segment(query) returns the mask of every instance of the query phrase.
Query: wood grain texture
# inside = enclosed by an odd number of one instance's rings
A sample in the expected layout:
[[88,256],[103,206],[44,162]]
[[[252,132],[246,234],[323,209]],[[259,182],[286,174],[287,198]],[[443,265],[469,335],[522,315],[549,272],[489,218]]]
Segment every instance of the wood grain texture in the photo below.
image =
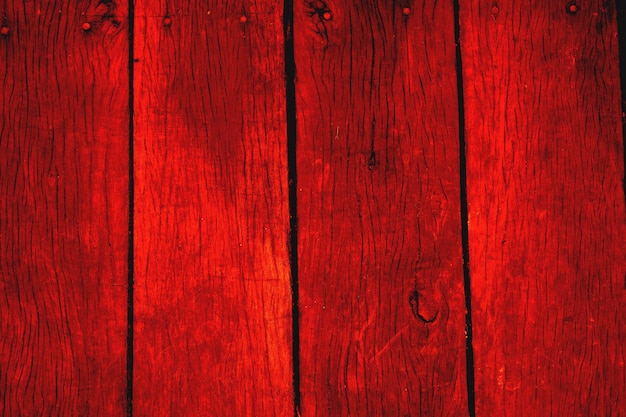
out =
[[136,4],[135,123],[135,343],[134,407],[136,416],[285,416],[293,414],[290,277],[288,243],[289,213],[288,200],[282,8],[269,1],[176,1],[138,0]]
[[567,2],[543,1],[512,1],[494,6],[485,2],[461,1],[461,36],[466,114],[467,168],[472,305],[473,309],[477,416],[626,416],[626,377],[624,362],[626,357],[625,212],[623,189],[623,141],[620,122],[620,92],[617,34],[613,4],[597,0],[577,1],[577,13],[571,13]]
[[[123,2],[107,5],[92,1],[53,2],[35,1],[1,1],[0,6],[4,18],[0,24],[8,28],[0,40],[0,416],[125,416],[128,241],[128,48],[126,6]],[[84,32],[80,25],[91,21],[91,31]]]
[[467,416],[463,279],[460,218],[459,153],[453,8],[451,2],[415,2],[404,16],[402,4],[391,2],[337,0],[330,2],[295,1],[294,29],[296,69],[299,268],[302,416]]

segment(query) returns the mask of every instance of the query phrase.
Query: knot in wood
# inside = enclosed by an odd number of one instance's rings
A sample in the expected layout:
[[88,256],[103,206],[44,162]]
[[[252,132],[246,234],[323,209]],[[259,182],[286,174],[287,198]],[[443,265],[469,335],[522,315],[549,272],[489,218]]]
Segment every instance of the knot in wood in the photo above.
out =
[[438,315],[438,311],[430,318],[426,318],[421,314],[419,304],[419,297],[420,297],[419,293],[416,289],[411,292],[409,299],[409,303],[411,310],[412,315],[424,323],[428,324],[432,323],[437,319]]

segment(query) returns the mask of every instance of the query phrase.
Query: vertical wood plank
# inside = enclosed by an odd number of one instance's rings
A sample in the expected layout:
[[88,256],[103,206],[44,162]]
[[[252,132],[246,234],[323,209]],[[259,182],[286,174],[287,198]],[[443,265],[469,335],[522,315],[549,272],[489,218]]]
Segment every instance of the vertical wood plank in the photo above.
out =
[[624,196],[621,183],[624,174],[615,4],[599,0],[511,2],[460,1],[466,114],[467,170],[477,416],[626,416],[626,377],[624,362],[626,356],[625,219]]
[[285,416],[293,414],[291,339],[291,304],[288,235],[289,226],[282,9],[270,1],[175,1],[137,0],[136,5],[135,56],[135,210],[135,342],[134,403],[136,416],[206,415],[217,416]]
[[336,0],[327,2],[295,1],[294,29],[296,69],[299,268],[302,416],[467,416],[463,279],[460,218],[459,151],[453,7],[451,2],[412,2],[405,8],[398,2]]
[[[0,416],[125,416],[126,362],[126,313],[128,262],[128,63],[127,6],[124,2],[101,4],[96,1],[47,2],[38,1],[0,1],[2,33],[0,37],[0,321]],[[90,30],[84,31],[80,26],[91,21]]]

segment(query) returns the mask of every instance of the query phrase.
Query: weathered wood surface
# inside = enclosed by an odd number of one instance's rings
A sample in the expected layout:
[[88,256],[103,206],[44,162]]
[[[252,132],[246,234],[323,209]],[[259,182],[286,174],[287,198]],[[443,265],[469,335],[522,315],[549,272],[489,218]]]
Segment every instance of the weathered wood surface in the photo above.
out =
[[[126,5],[97,5],[95,1],[77,1],[60,4],[38,1],[3,1],[0,37],[0,345],[0,416],[125,416],[126,361],[126,312],[128,253],[128,50]],[[91,29],[85,32],[81,25],[91,21]]]
[[295,55],[296,67],[299,272],[302,416],[467,416],[463,282],[460,216],[459,155],[453,3],[416,2],[405,10],[399,3],[371,1],[355,2],[341,0],[330,2],[295,2]]
[[135,57],[135,292],[134,413],[138,416],[204,415],[211,416],[284,416],[293,415],[290,278],[288,240],[289,227],[282,8],[270,1],[219,1],[215,2],[138,0],[136,4]]
[[[57,2],[0,0],[0,331],[0,416],[124,416],[127,406],[128,218],[133,209],[134,291],[133,416],[289,416],[294,414],[289,241],[289,190],[282,2],[136,0],[134,33],[130,37],[126,2],[95,1]],[[459,125],[452,2],[294,2],[297,124],[296,142],[299,305],[299,383],[302,416],[467,416],[461,221]],[[475,364],[476,416],[626,416],[626,318],[624,173],[615,2],[587,0],[575,4],[549,1],[490,3],[460,0],[469,222],[470,267]],[[130,94],[134,94],[134,208],[129,205]],[[134,39],[134,88],[129,90],[129,39]]]
[[484,3],[462,0],[460,20],[464,75],[470,251],[475,360],[477,416],[626,416],[626,376],[624,364],[626,347],[625,214],[622,180],[624,172],[615,5],[600,0],[582,1],[570,9],[566,2],[551,1]]

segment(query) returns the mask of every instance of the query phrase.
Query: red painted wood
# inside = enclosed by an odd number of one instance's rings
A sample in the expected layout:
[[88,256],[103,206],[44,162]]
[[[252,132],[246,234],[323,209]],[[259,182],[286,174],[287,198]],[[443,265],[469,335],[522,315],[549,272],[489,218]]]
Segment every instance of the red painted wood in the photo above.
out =
[[270,1],[222,1],[214,2],[137,0],[136,7],[135,56],[135,285],[134,416],[285,416],[293,414],[290,271],[288,253],[288,230],[289,226],[282,9]]
[[[58,3],[35,1],[6,1],[0,3],[2,15],[0,39],[0,295],[0,416],[125,416],[128,238],[128,48],[126,6],[123,2],[107,6],[93,1],[77,1]],[[84,32],[80,26],[87,21],[93,22],[90,32]]]
[[567,2],[543,1],[530,2],[514,1],[493,6],[470,1],[460,1],[465,94],[470,249],[476,380],[476,416],[626,416],[626,373],[624,368],[626,336],[625,242],[623,140],[621,132],[617,32],[613,4],[597,0],[578,1],[574,15]]
[[296,60],[299,265],[302,416],[467,416],[463,281],[460,218],[459,151],[453,8],[451,2],[415,2],[410,8],[388,2],[354,2],[340,0],[329,2],[295,2],[295,54]]

